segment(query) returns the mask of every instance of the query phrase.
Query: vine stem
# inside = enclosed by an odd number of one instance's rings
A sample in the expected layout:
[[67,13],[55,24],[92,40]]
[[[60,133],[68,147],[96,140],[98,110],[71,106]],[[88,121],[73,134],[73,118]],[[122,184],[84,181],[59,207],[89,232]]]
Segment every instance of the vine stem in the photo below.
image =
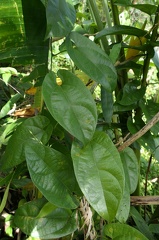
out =
[[125,148],[129,146],[142,136],[159,121],[159,111],[145,126],[136,133],[133,135],[121,145],[118,148],[118,150],[119,152],[125,149]]

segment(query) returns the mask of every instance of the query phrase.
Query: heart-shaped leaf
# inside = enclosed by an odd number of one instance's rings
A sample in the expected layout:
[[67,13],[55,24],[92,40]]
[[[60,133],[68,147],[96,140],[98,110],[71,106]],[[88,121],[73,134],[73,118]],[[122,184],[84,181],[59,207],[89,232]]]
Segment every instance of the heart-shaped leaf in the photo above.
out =
[[77,228],[75,212],[70,211],[72,210],[58,208],[50,204],[44,199],[37,199],[39,200],[32,201],[23,205],[19,208],[16,211],[14,219],[14,224],[19,228],[26,234],[32,237],[43,239],[47,239],[60,238],[69,234],[70,234],[76,230]]
[[71,154],[72,152],[73,163],[76,177],[80,187],[87,200],[98,213],[101,217],[109,221],[111,221],[115,217],[120,201],[122,197],[124,185],[124,174],[121,161],[120,156],[116,148],[108,136],[103,132],[95,132],[95,133],[92,139],[86,146],[82,147],[76,142],[73,143]]
[[94,133],[96,127],[97,115],[96,106],[92,96],[90,92],[78,77],[66,70],[60,70],[57,75],[60,77],[61,81],[60,85],[56,82],[56,78],[53,72],[48,73],[45,78],[43,84],[43,94],[46,105],[52,115],[56,121],[72,135],[84,143],[88,142],[92,137]]

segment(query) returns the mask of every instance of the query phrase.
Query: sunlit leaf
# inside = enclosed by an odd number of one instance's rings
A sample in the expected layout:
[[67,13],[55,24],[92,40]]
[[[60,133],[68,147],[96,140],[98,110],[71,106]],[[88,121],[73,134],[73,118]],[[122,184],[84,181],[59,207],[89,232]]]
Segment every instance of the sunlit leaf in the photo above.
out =
[[78,139],[84,143],[85,143],[91,139],[94,133],[96,126],[97,117],[96,106],[94,101],[90,92],[82,82],[82,81],[69,71],[63,70],[59,70],[58,75],[63,83],[60,85],[57,84],[55,74],[51,72],[47,74],[43,83],[43,92],[44,100],[50,112],[56,121],[71,134]]
[[75,173],[77,180],[82,191],[88,201],[101,217],[109,221],[113,220],[116,214],[120,201],[122,197],[124,184],[124,174],[119,154],[116,148],[110,139],[105,133],[101,132],[96,132],[93,138],[86,146],[82,147],[76,142],[74,142],[71,151]]
[[48,202],[44,199],[38,199],[25,204],[16,210],[15,216],[14,219],[14,224],[19,228],[26,234],[30,236],[42,239],[47,239],[60,238],[67,235],[72,233],[77,229],[76,218],[75,212],[71,212],[73,211],[67,209],[57,208],[50,204],[48,209]]

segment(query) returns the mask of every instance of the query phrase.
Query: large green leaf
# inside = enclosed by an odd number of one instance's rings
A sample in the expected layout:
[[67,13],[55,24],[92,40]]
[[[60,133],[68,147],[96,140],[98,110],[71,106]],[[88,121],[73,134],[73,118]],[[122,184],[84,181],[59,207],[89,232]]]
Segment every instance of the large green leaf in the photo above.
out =
[[125,178],[129,188],[129,194],[132,194],[136,189],[138,183],[139,173],[138,161],[134,152],[131,148],[125,148],[120,154],[123,165],[124,170],[125,174]]
[[134,228],[129,226],[125,224],[116,223],[112,223],[105,226],[104,229],[103,233],[104,237],[108,237],[113,240],[145,240],[149,240],[144,235]]
[[84,143],[85,143],[91,139],[94,133],[96,126],[97,117],[96,106],[91,94],[79,78],[78,78],[73,74],[68,71],[64,70],[58,70],[58,76],[62,79],[62,84],[60,85],[57,84],[55,74],[51,72],[47,74],[43,83],[43,94],[46,105],[52,115],[57,122],[71,134],[78,139]]
[[73,32],[68,36],[66,41],[67,49],[68,53],[74,62],[77,66],[79,68],[88,75],[94,80],[98,83],[100,83],[106,90],[110,92],[114,90],[116,86],[117,78],[117,76],[115,68],[111,60],[101,48],[89,39],[75,32]]
[[47,26],[47,31],[46,36],[47,38],[52,37],[63,37],[68,35],[73,28],[76,18],[76,13],[73,5],[71,0],[49,0],[46,8]]
[[132,35],[140,37],[150,38],[150,36],[148,32],[144,30],[136,28],[131,26],[121,25],[116,25],[111,27],[105,28],[96,35],[96,39],[103,37],[101,36],[112,35],[121,34]]
[[94,136],[90,142],[86,146],[82,147],[76,142],[74,142],[71,151],[76,178],[83,193],[89,202],[101,217],[109,221],[111,221],[115,217],[120,201],[122,197],[124,185],[124,174],[121,161],[120,156],[116,148],[113,144],[109,137],[103,132],[95,132]]
[[45,146],[38,142],[34,142],[34,144],[25,146],[25,154],[28,167],[31,178],[35,185],[40,190],[47,200],[59,207],[68,208],[77,208],[77,202],[76,204],[72,193],[74,189],[74,186],[76,182],[73,169],[72,162],[69,157],[49,147]]
[[24,147],[34,139],[42,142],[45,144],[47,143],[51,135],[52,131],[52,127],[49,120],[46,117],[42,116],[35,116],[24,121],[21,125],[17,127],[16,131],[14,132],[12,136],[9,140],[5,153],[1,160],[0,164],[2,170],[13,167],[19,164],[25,160]]
[[46,30],[46,17],[45,8],[41,1],[37,0],[26,1],[24,0],[1,0],[0,17],[0,33],[1,31],[0,40],[0,58],[1,62],[7,63],[11,63],[12,65],[23,64],[28,64],[33,62],[36,63],[47,63],[48,53],[49,41],[44,41],[45,34]]
[[49,203],[44,199],[39,199],[25,204],[16,210],[15,216],[14,219],[14,224],[19,228],[26,234],[32,237],[34,237],[42,239],[47,239],[60,238],[63,236],[73,233],[77,228],[75,212],[70,211],[72,210],[57,208]]

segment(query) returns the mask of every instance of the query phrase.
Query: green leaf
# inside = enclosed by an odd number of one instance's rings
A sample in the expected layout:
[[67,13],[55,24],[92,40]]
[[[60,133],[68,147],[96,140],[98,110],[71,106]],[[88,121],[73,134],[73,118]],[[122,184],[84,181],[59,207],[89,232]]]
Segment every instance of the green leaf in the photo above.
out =
[[14,219],[14,224],[19,228],[26,234],[32,237],[34,237],[42,239],[47,239],[60,238],[67,235],[72,233],[77,229],[76,218],[76,213],[71,211],[72,210],[57,208],[51,207],[48,212],[48,207],[45,214],[45,210],[47,204],[48,204],[46,200],[44,199],[39,199],[25,204],[20,207],[16,211]]
[[[33,0],[28,3],[27,1],[23,0],[1,0],[0,17],[0,33],[1,31],[0,40],[0,58],[1,62],[7,63],[11,63],[11,65],[23,65],[31,63],[47,63],[49,45],[49,41],[44,41],[46,30],[46,17],[45,8],[41,1],[37,0]],[[38,8],[38,14],[36,13]]]
[[117,80],[117,76],[115,68],[112,62],[106,53],[97,45],[89,39],[75,32],[73,32],[68,36],[66,41],[67,49],[68,53],[74,62],[77,66],[79,68],[94,80],[98,83],[102,85],[106,90],[110,92],[114,90],[116,86]]
[[12,172],[11,175],[11,177],[6,189],[5,190],[2,200],[0,204],[0,212],[1,214],[4,209],[7,202],[9,192],[10,184],[14,175],[14,172]]
[[46,117],[42,116],[36,116],[25,120],[21,125],[17,127],[16,131],[15,131],[10,139],[9,139],[7,147],[4,155],[1,160],[1,169],[6,169],[11,168],[19,164],[25,160],[24,149],[26,145],[34,140],[40,141],[44,143],[45,144],[47,143],[51,135],[52,131],[52,127],[49,120]]
[[143,3],[145,4],[131,4],[131,1],[129,0],[115,0],[114,3],[115,4],[121,6],[136,8],[136,9],[141,10],[141,11],[146,13],[150,15],[155,14],[157,10],[157,6],[156,5],[148,4]]
[[[147,122],[149,122],[159,110],[159,103],[157,103],[151,100],[147,100],[147,102],[141,101],[139,102],[139,106],[140,106],[146,118]],[[151,132],[155,135],[158,135],[159,131],[159,122],[158,122],[151,128]]]
[[34,144],[25,146],[25,154],[28,167],[31,178],[33,182],[36,186],[42,193],[48,201],[55,205],[59,207],[66,208],[77,208],[77,203],[74,198],[72,193],[74,189],[73,188],[76,182],[73,169],[72,162],[69,157],[49,147],[45,146],[38,142],[34,142]]
[[150,224],[149,226],[149,230],[154,233],[159,234],[159,224]]
[[146,88],[141,86],[139,81],[135,81],[135,80],[133,81],[125,84],[125,85],[123,89],[123,95],[121,100],[117,102],[119,102],[122,105],[131,105],[137,102],[138,101],[144,96]]
[[152,233],[149,229],[149,228],[146,222],[142,217],[138,211],[133,207],[131,207],[130,213],[133,219],[136,224],[138,229],[150,240],[155,240],[155,239]]
[[118,44],[114,44],[110,52],[110,55],[109,56],[113,63],[115,64],[119,56],[119,54],[121,50],[121,43],[116,43]]
[[46,38],[55,37],[64,37],[68,35],[68,33],[70,33],[73,28],[76,18],[76,13],[73,5],[71,1],[72,0],[62,0],[64,1],[56,0],[49,0],[46,9],[47,27],[47,29]]
[[45,64],[41,64],[37,66],[36,66],[33,70],[29,75],[25,76],[20,80],[25,83],[26,82],[33,82],[31,81],[36,80],[37,83],[37,80],[44,78],[44,77],[46,74],[46,68]]
[[129,187],[127,181],[125,181],[125,186],[123,196],[120,203],[116,216],[116,219],[121,223],[126,223],[127,220],[129,216],[130,208],[130,192]]
[[124,174],[121,161],[120,156],[116,148],[108,136],[103,132],[95,132],[94,136],[90,142],[86,146],[82,147],[76,142],[74,142],[71,151],[73,162],[75,174],[80,187],[87,200],[101,217],[109,221],[113,220],[116,214],[120,201],[122,197],[124,185]]
[[101,88],[101,101],[103,113],[104,118],[106,123],[111,123],[112,119],[113,111],[113,94],[107,91],[102,87]]
[[129,6],[137,9],[142,11],[143,12],[144,12],[150,15],[155,14],[157,10],[157,6],[156,5],[148,4],[130,4]]
[[124,170],[125,174],[125,178],[128,185],[129,193],[130,194],[132,194],[136,189],[138,183],[139,173],[138,161],[134,152],[131,148],[125,148],[120,154]]
[[43,94],[46,105],[52,115],[57,122],[71,134],[82,142],[85,143],[89,141],[92,137],[94,133],[96,126],[97,117],[96,106],[92,96],[90,92],[82,82],[82,81],[73,74],[66,70],[58,70],[58,76],[62,79],[62,84],[60,85],[57,84],[55,74],[51,72],[47,74],[43,83]]
[[125,34],[128,35],[132,35],[140,37],[150,38],[150,36],[148,32],[144,30],[139,29],[134,27],[123,25],[116,25],[111,27],[105,28],[96,35],[95,39],[98,39],[102,37],[102,36],[111,35],[121,34],[121,35]]
[[2,108],[0,112],[0,119],[6,116],[8,113],[12,108],[14,104],[15,103],[21,98],[21,94],[18,93],[16,94],[10,98],[10,99]]
[[144,235],[134,228],[129,226],[125,224],[116,223],[112,223],[105,226],[104,229],[103,233],[104,237],[108,237],[112,239],[113,240],[145,240],[149,240]]

